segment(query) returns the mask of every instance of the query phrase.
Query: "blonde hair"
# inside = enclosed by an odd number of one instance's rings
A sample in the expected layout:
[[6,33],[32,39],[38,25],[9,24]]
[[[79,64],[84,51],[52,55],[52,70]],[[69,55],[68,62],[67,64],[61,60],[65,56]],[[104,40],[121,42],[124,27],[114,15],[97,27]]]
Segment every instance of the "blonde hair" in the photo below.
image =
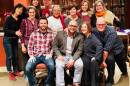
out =
[[28,13],[30,9],[34,9],[36,13],[37,11],[37,10],[35,6],[28,6],[27,11]]
[[101,3],[105,11],[106,9],[107,11],[106,7],[105,2],[104,4],[103,0],[96,0],[94,4],[94,13],[96,13],[96,7],[98,3]]

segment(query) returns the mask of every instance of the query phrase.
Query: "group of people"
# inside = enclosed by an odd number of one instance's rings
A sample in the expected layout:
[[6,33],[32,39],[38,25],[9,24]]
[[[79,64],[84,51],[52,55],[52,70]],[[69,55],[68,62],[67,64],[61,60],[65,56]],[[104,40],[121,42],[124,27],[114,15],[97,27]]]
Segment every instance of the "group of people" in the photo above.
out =
[[[38,0],[32,0],[31,5],[27,9],[21,4],[16,5],[13,10],[11,15],[7,17],[4,26],[4,35],[3,42],[5,50],[6,56],[6,64],[9,75],[10,80],[16,80],[15,76],[21,76],[18,69],[18,39],[20,42],[24,60],[24,73],[28,80],[30,86],[36,86],[36,81],[33,70],[34,71],[37,64],[42,63],[46,64],[48,71],[48,75],[45,82],[45,86],[53,86],[52,82],[56,74],[56,86],[65,86],[65,70],[74,70],[73,79],[73,86],[99,86],[99,70],[102,68],[107,68],[108,76],[106,82],[106,86],[110,86],[114,83],[114,79],[115,61],[120,69],[122,73],[121,77],[128,77],[127,67],[126,66],[124,54],[124,46],[122,42],[117,35],[116,31],[112,26],[115,22],[120,27],[120,21],[111,11],[107,10],[103,1],[99,0],[96,1],[94,7],[94,12],[91,12],[89,5],[89,0],[82,0],[79,10],[75,5],[70,6],[69,10],[69,14],[66,16],[63,15],[61,10],[60,5],[55,5],[51,6],[51,0],[44,0],[44,6],[41,10]],[[26,13],[23,12],[26,10]]]

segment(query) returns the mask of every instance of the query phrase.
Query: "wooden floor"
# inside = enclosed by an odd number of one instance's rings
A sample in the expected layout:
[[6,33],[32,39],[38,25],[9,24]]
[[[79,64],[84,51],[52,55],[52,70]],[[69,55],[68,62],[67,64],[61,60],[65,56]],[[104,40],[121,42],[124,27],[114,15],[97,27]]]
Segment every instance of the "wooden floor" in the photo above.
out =
[[[0,73],[0,86],[28,86],[28,82],[22,77],[21,78],[19,77],[15,77],[18,79],[15,81],[10,81],[8,77],[8,74],[6,73]],[[112,86],[130,86],[129,83],[130,82],[129,78],[128,78],[123,79],[120,83],[117,83],[120,77],[120,72],[117,66],[116,65],[115,78],[114,76],[115,84]],[[128,67],[128,70],[129,76],[130,78],[130,67]]]

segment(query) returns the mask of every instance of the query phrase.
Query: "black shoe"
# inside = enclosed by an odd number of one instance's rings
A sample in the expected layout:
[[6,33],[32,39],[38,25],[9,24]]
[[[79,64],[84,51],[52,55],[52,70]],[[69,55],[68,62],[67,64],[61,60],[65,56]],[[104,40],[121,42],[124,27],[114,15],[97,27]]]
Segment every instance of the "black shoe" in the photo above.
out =
[[109,77],[106,81],[106,83],[109,83],[114,84],[114,79],[110,80]]
[[107,84],[106,82],[106,86],[112,86],[112,83],[108,82]]

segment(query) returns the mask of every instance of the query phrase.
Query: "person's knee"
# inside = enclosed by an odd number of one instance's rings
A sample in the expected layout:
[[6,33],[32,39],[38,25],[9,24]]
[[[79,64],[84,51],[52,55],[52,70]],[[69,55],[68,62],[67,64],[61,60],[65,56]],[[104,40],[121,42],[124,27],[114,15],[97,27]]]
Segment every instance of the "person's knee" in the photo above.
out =
[[56,68],[63,68],[65,66],[63,61],[61,61],[57,59],[56,60]]
[[74,65],[76,67],[74,68],[83,69],[83,64],[82,60],[77,60]]
[[52,63],[48,65],[48,66],[51,71],[54,71],[55,67],[56,66]]
[[107,59],[107,63],[111,65],[114,64],[115,64],[115,60],[113,56],[109,55],[109,57]]
[[31,69],[32,68],[30,64],[27,63],[25,69],[26,73],[30,73]]
[[10,60],[11,60],[12,56],[13,55],[10,55],[5,59]]

